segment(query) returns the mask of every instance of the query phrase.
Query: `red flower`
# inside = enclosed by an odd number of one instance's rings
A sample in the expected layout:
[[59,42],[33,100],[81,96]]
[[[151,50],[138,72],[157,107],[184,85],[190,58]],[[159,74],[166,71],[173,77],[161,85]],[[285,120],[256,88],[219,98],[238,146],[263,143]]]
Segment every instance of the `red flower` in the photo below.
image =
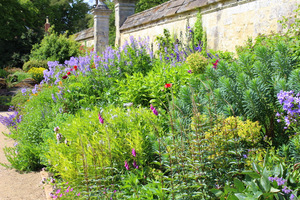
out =
[[70,69],[70,71],[73,71],[73,69]]
[[78,67],[76,66],[74,66],[74,68],[76,71]]
[[65,79],[69,76],[66,75],[61,78],[64,79]]
[[163,87],[168,88],[172,87],[172,83],[168,83],[170,84],[165,84],[165,86]]
[[70,75],[71,73],[72,72],[67,72],[67,75]]
[[215,60],[217,61],[215,63],[211,63],[213,64],[213,68],[216,69],[217,69],[217,67],[219,60]]

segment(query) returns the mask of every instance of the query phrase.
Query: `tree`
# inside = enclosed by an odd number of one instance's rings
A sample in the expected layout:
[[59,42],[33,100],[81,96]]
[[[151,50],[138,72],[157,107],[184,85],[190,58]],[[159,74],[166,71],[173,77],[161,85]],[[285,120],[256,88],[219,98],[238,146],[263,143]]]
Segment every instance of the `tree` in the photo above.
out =
[[55,25],[56,32],[65,33],[68,29],[68,33],[71,34],[82,30],[88,27],[88,20],[86,16],[90,8],[88,4],[83,2],[83,0],[8,0],[0,0],[0,26],[4,28],[0,28],[0,52],[1,56],[0,61],[0,68],[3,68],[7,66],[11,66],[20,67],[28,60],[30,51],[33,45],[34,44],[40,42],[44,35],[44,25],[46,16],[49,16],[51,25]]
[[170,0],[139,0],[136,5],[136,13],[141,12],[145,10],[149,9],[156,6],[168,1]]

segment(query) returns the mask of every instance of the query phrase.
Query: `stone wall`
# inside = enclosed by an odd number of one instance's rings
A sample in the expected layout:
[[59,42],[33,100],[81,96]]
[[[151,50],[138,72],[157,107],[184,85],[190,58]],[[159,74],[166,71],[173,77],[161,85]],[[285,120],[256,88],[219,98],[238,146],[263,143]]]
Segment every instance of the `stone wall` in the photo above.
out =
[[173,34],[183,38],[185,40],[187,26],[193,27],[196,21],[198,10],[201,9],[203,25],[206,30],[208,41],[208,47],[217,50],[222,50],[235,51],[235,46],[244,44],[249,37],[253,38],[260,34],[268,34],[272,32],[277,32],[282,31],[282,26],[277,22],[284,16],[292,16],[295,9],[300,2],[300,0],[173,0],[140,13],[128,17],[120,29],[120,40],[121,46],[131,36],[144,38],[149,37],[151,43],[155,43],[155,36],[163,34],[163,29],[168,29]]

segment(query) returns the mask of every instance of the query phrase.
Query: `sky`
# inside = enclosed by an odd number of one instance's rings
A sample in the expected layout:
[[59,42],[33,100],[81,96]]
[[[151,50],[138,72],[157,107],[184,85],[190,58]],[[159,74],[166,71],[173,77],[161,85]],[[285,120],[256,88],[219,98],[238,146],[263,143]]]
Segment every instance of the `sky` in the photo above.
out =
[[94,5],[95,4],[95,0],[85,0],[83,1],[90,4],[88,5]]

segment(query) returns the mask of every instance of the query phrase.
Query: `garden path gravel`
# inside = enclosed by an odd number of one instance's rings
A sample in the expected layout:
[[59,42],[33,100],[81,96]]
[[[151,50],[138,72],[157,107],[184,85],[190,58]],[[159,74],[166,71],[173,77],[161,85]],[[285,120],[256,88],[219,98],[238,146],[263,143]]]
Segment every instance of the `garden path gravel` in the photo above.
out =
[[[13,169],[8,169],[0,165],[0,200],[45,200],[46,196],[43,187],[41,183],[41,176],[39,172],[35,172],[22,174]],[[9,165],[11,164],[7,160],[3,151],[3,147],[13,147],[14,141],[4,136],[1,132],[8,133],[8,129],[4,125],[0,123],[0,162]],[[8,112],[0,112],[0,115],[6,116]]]

